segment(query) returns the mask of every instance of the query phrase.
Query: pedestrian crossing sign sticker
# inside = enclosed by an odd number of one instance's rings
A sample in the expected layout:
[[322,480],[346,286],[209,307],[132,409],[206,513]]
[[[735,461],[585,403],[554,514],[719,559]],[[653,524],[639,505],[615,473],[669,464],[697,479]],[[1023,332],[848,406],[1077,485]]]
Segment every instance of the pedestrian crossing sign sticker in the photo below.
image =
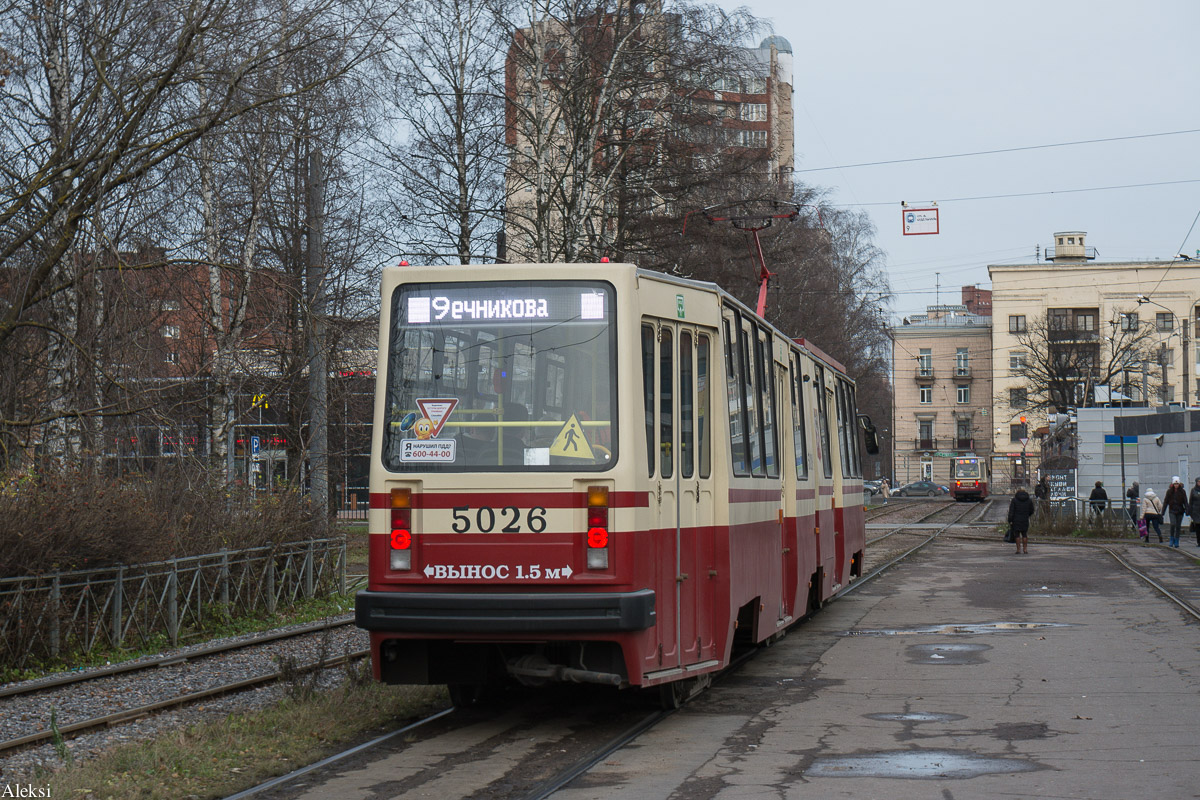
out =
[[594,460],[595,456],[583,432],[583,428],[576,415],[572,414],[568,421],[556,436],[549,449],[549,454],[553,456]]

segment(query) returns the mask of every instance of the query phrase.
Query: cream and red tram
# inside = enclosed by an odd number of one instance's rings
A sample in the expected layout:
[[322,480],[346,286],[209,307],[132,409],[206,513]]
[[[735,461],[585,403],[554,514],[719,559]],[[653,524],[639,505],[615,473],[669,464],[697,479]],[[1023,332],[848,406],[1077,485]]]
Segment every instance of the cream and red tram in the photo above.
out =
[[497,682],[559,680],[645,687],[664,685],[664,697],[728,665],[734,642],[762,643],[811,612],[861,571],[864,542],[860,440],[853,385],[837,363],[803,340],[791,341],[718,287],[613,263],[387,268],[383,274],[379,368],[372,440],[369,585],[356,599],[357,624],[369,631],[375,676],[389,683],[447,683],[459,703]]

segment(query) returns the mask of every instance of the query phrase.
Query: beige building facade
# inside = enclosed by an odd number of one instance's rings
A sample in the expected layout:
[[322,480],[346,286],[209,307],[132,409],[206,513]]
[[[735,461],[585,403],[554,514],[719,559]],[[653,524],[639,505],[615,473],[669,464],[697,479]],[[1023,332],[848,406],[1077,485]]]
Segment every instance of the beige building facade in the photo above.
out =
[[924,478],[949,486],[953,458],[960,455],[991,456],[991,408],[992,398],[991,317],[968,312],[965,305],[930,306],[927,314],[914,316],[893,328],[894,440],[894,476],[897,486]]
[[994,378],[994,402],[988,431],[991,439],[993,482],[1002,485],[1005,475],[1014,485],[1027,482],[1031,474],[1025,453],[1033,451],[1020,441],[1034,435],[1055,409],[1034,401],[1038,391],[1024,365],[1046,355],[1071,363],[1067,387],[1050,395],[1051,404],[1077,406],[1122,402],[1135,405],[1194,404],[1200,396],[1196,350],[1192,342],[1200,316],[1200,264],[1183,256],[1169,261],[1100,262],[1084,231],[1056,232],[1042,263],[991,265],[993,323],[990,373]]

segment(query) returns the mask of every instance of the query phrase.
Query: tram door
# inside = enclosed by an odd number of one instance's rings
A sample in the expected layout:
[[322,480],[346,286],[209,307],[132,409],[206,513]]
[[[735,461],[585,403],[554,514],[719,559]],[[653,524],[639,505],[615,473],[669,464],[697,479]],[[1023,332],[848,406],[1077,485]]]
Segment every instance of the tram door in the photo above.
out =
[[711,394],[710,381],[712,334],[702,329],[656,319],[643,324],[643,364],[648,462],[647,467],[651,485],[650,502],[655,520],[655,563],[659,565],[656,590],[659,597],[659,636],[663,668],[695,663],[713,657],[713,593],[705,590],[708,571],[716,560],[712,530],[713,500],[711,473]]

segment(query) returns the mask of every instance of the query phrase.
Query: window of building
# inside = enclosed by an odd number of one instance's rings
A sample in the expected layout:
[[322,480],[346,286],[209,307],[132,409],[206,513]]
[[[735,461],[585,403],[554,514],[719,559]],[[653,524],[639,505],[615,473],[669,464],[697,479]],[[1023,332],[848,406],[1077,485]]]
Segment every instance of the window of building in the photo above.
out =
[[933,447],[933,420],[918,420],[918,436],[922,443],[918,445],[920,449],[928,449]]
[[1019,423],[1010,425],[1010,442],[1020,442],[1021,439],[1027,437],[1027,425]]
[[767,131],[763,130],[744,130],[740,132],[740,146],[748,148],[757,148],[761,149],[767,147]]
[[1064,241],[1063,237],[1058,237],[1057,242],[1058,245],[1063,245]]
[[1174,402],[1175,398],[1175,386],[1164,386],[1160,388],[1159,393],[1160,399],[1163,404]]
[[932,353],[930,348],[922,348],[919,350],[918,363],[918,368],[920,376],[930,376],[933,374],[932,359]]
[[1018,371],[1022,369],[1026,366],[1026,357],[1024,351],[1011,351],[1009,355],[1009,368],[1013,371]]
[[1137,312],[1125,313],[1120,314],[1120,329],[1126,331],[1135,331],[1138,329],[1139,321]]
[[767,107],[765,103],[742,103],[740,110],[740,118],[745,121],[763,122],[767,120]]
[[1009,315],[1009,333],[1020,333],[1026,331],[1026,315]]
[[170,339],[175,338],[179,338],[180,334],[180,330],[179,326],[173,325],[167,325],[162,327],[162,337]]
[[1061,331],[1070,329],[1070,314],[1068,309],[1049,309],[1048,314],[1048,326],[1051,331]]
[[178,354],[175,352],[168,352],[165,357],[165,363],[178,364]]
[[1009,388],[1009,408],[1018,409],[1024,408],[1027,404],[1027,390],[1024,388]]
[[960,404],[965,404],[970,402],[970,387],[967,385],[959,385],[956,387],[957,391],[957,402]]
[[970,447],[971,431],[971,420],[968,418],[960,418],[956,420],[956,436],[958,440],[958,447]]
[[1075,318],[1075,330],[1093,332],[1096,330],[1096,318],[1094,314],[1087,313],[1085,314],[1077,314]]
[[1159,352],[1159,364],[1167,366],[1174,366],[1175,362],[1175,351],[1171,348],[1162,348]]
[[766,77],[748,77],[743,80],[742,91],[749,94],[762,94],[766,92]]
[[1073,237],[1068,237],[1068,244],[1071,245],[1075,244],[1075,238]]
[[956,348],[956,375],[961,376],[966,376],[970,374],[969,363],[969,350],[965,347]]
[[162,311],[178,311],[180,308],[180,304],[178,300],[164,300],[161,305]]
[[919,390],[919,402],[922,404],[932,404],[932,387],[921,387]]
[[1174,327],[1174,316],[1172,312],[1160,312],[1156,314],[1156,330],[1163,332],[1171,331]]

